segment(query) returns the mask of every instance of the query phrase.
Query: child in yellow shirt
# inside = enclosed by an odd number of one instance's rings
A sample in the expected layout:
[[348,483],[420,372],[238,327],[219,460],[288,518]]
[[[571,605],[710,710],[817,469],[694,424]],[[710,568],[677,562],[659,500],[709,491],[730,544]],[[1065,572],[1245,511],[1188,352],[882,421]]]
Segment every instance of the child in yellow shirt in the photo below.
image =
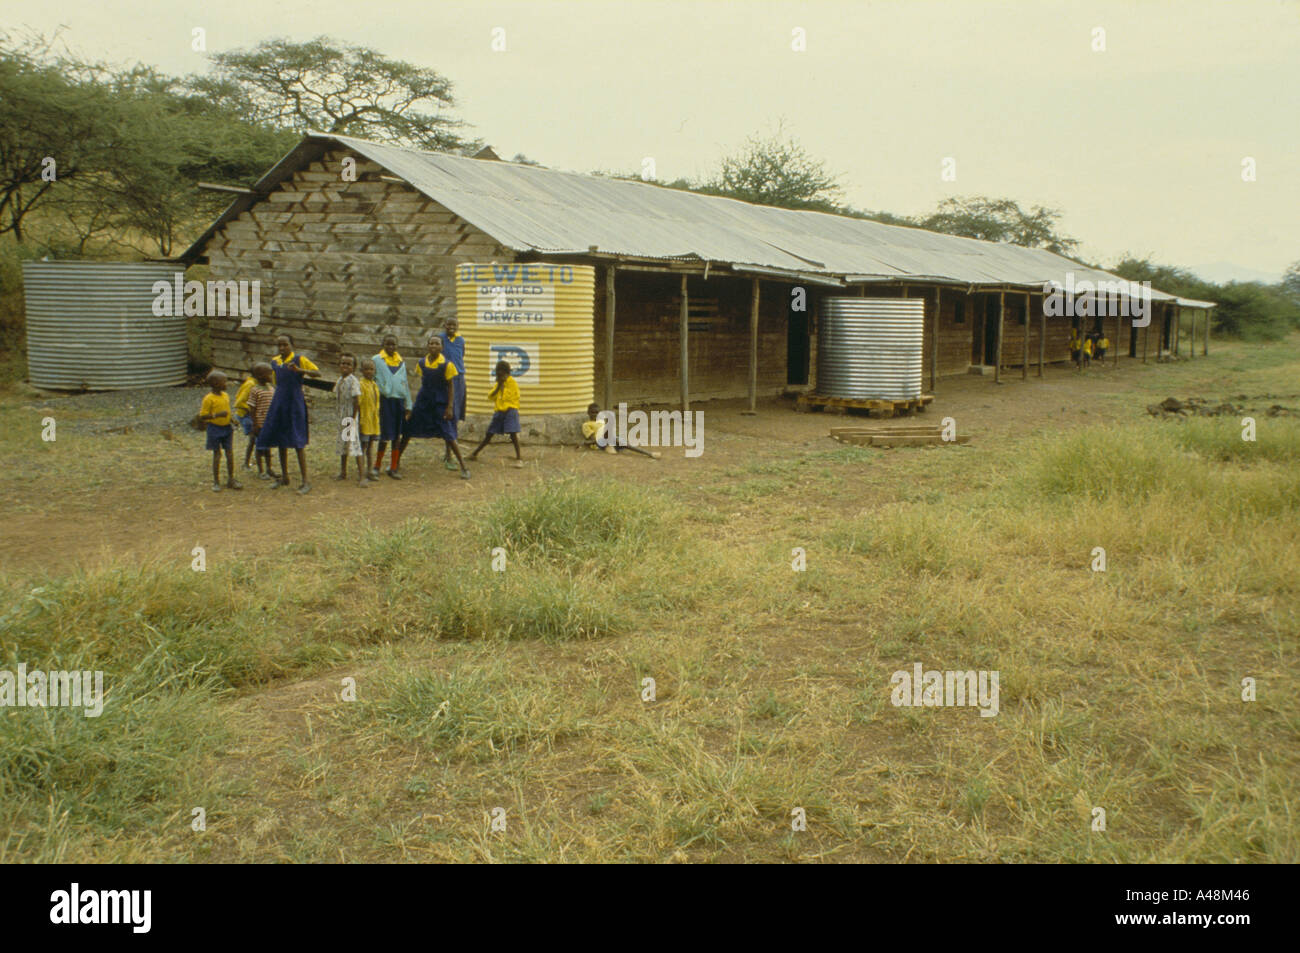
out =
[[203,398],[198,419],[207,425],[206,449],[213,452],[212,466],[213,480],[212,490],[219,492],[222,488],[219,480],[221,451],[225,452],[228,478],[227,487],[234,490],[242,489],[242,485],[234,479],[232,446],[233,438],[230,398],[226,391],[227,378],[224,373],[215,370],[208,375],[207,382],[212,390]]
[[374,450],[380,439],[381,432],[380,415],[380,402],[381,394],[376,377],[376,367],[373,358],[363,358],[361,362],[361,373],[359,403],[359,439],[365,456],[367,481],[379,481],[379,475],[373,460]]
[[244,469],[249,470],[253,469],[251,460],[254,450],[255,439],[252,433],[253,428],[250,407],[250,395],[257,381],[255,374],[251,371],[241,384],[236,394],[233,404],[235,419],[234,423],[238,425],[239,429],[248,439],[245,455]]
[[490,441],[494,434],[509,435],[516,455],[515,468],[522,468],[523,464],[518,436],[520,429],[519,415],[520,403],[519,386],[511,374],[511,365],[506,361],[501,359],[496,365],[494,373],[497,383],[487,396],[494,401],[494,412],[482,442],[469,456],[469,460],[476,460],[478,454]]

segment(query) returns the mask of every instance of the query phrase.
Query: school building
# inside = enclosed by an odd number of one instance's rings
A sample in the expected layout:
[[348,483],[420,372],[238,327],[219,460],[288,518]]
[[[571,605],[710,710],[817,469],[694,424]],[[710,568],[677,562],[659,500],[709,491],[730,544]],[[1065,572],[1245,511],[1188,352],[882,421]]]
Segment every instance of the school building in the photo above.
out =
[[[428,152],[334,135],[310,134],[250,189],[234,189],[234,202],[181,257],[188,264],[207,262],[213,280],[260,280],[262,315],[257,327],[242,327],[239,318],[209,317],[215,367],[234,373],[273,352],[275,334],[290,331],[299,349],[327,368],[342,350],[371,355],[385,333],[396,333],[403,351],[418,357],[428,334],[457,312],[465,339],[528,338],[530,329],[485,326],[489,314],[464,296],[469,266],[494,266],[510,291],[516,278],[565,266],[582,277],[557,322],[536,333],[552,342],[539,357],[542,390],[564,381],[563,395],[545,401],[547,412],[579,412],[591,398],[607,406],[760,397],[816,386],[818,305],[829,296],[910,297],[924,301],[923,374],[927,391],[942,394],[941,378],[976,371],[994,378],[1040,373],[1044,363],[1068,361],[1071,326],[1095,327],[1097,318],[1047,315],[1045,284],[1122,283],[1122,279],[1043,250],[981,241],[831,214],[769,207],[642,183],[500,161],[488,150],[474,158]],[[1106,360],[1149,360],[1186,349],[1208,354],[1210,302],[1183,299],[1151,289],[1151,322],[1140,327],[1122,313],[1100,319],[1112,346]],[[468,367],[473,413],[478,385],[491,383],[485,365]]]

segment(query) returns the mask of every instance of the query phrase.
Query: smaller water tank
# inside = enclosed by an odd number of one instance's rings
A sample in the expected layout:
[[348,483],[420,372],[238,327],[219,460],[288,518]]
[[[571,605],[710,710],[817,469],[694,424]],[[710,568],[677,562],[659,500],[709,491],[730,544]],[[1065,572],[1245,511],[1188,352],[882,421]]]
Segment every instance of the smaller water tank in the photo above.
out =
[[907,400],[922,395],[924,304],[923,299],[895,298],[823,297],[818,333],[817,392],[824,396],[851,399]]
[[187,367],[186,317],[154,315],[155,283],[162,281],[171,287],[184,265],[158,262],[133,263],[119,262],[43,261],[23,263],[29,381],[39,387],[60,390],[111,390],[171,386],[185,383]]

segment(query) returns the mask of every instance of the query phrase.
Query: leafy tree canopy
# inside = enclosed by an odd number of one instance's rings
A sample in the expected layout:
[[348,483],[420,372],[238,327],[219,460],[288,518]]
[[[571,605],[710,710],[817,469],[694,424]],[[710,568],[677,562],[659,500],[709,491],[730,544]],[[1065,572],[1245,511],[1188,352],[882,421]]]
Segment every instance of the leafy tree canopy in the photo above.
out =
[[323,36],[299,44],[286,39],[268,40],[251,49],[214,53],[210,58],[215,68],[212,75],[191,77],[190,84],[194,90],[237,109],[254,121],[302,133],[313,130],[444,151],[470,151],[479,144],[460,136],[465,124],[448,113],[455,104],[452,81],[433,70],[388,57],[376,50],[339,42]]

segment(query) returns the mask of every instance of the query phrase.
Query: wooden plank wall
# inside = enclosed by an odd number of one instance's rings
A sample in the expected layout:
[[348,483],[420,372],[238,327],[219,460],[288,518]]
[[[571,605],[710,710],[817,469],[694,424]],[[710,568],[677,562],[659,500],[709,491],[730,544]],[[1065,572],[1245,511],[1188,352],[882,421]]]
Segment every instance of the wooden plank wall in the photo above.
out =
[[[631,403],[676,403],[679,398],[679,347],[680,275],[621,270],[617,272],[615,333],[614,400]],[[692,329],[688,337],[691,400],[746,397],[748,384],[751,281],[747,278],[724,277],[714,274],[707,280],[692,275],[688,285]],[[758,394],[779,394],[787,382],[787,314],[791,286],[763,280],[760,294]],[[603,273],[597,283],[594,322],[595,392],[603,395],[605,368],[605,295]]]
[[[228,372],[239,372],[275,353],[274,337],[285,330],[293,335],[297,349],[331,372],[345,349],[363,356],[378,352],[385,333],[396,333],[403,354],[422,354],[428,334],[455,313],[454,266],[461,261],[510,261],[515,256],[496,241],[405,184],[379,180],[382,168],[348,150],[336,149],[296,173],[269,196],[227,224],[208,245],[212,279],[261,281],[261,322],[257,328],[241,329],[237,318],[210,318],[214,366]],[[356,159],[357,182],[344,182],[340,172],[345,154]]]
[[[939,352],[936,372],[940,377],[967,373],[971,362],[971,347],[974,304],[965,293],[943,288],[941,303],[939,330]],[[934,296],[934,288],[923,289],[927,305],[924,348],[923,377],[924,385],[928,388],[933,341],[931,316]],[[962,304],[962,318],[959,324],[957,318],[958,303]],[[908,296],[916,296],[921,289],[911,289]]]

